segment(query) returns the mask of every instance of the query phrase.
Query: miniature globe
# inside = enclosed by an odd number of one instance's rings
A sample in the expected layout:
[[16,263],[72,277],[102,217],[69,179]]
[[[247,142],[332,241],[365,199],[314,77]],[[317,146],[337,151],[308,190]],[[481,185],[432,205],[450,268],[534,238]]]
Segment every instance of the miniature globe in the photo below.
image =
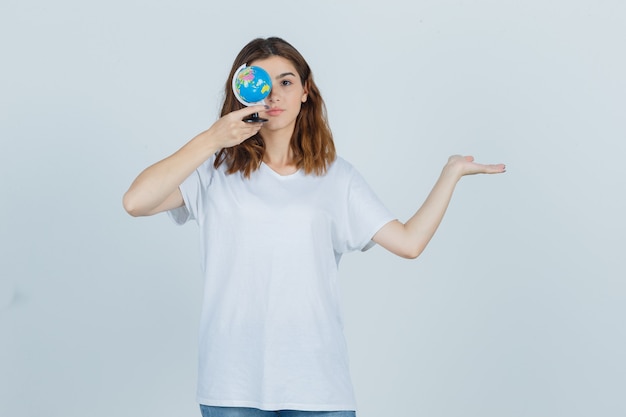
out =
[[253,105],[257,103],[262,103],[265,97],[269,96],[272,86],[271,79],[268,73],[263,68],[256,66],[246,66],[244,63],[235,73],[233,79],[233,91],[237,99],[243,104],[247,106]]

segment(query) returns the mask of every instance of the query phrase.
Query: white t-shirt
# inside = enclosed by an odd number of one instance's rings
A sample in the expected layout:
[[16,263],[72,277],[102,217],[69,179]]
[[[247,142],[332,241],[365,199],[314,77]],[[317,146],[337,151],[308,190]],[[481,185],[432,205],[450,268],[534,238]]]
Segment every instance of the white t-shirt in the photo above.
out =
[[301,171],[283,177],[264,164],[247,179],[239,173],[228,175],[224,164],[216,171],[211,158],[196,170],[180,187],[186,205],[168,213],[180,225],[193,218],[199,225],[205,283],[199,342],[198,402],[205,405],[257,408],[267,410],[291,409],[316,411],[356,409],[343,330],[337,274],[341,254],[355,250],[366,250],[371,244],[371,238],[382,226],[395,218],[381,203],[357,171],[343,159],[337,158],[324,176],[306,175]]

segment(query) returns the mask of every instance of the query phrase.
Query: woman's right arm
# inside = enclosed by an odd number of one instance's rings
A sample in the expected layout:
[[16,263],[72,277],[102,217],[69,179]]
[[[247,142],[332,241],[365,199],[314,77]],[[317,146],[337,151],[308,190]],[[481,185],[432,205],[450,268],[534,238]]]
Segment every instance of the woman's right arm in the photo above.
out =
[[207,130],[199,134],[172,155],[152,165],[139,174],[123,197],[123,206],[128,213],[133,216],[147,216],[182,206],[184,202],[179,187],[186,178],[196,169],[220,149],[237,145],[254,135],[260,130],[262,123],[247,123],[242,121],[243,117],[252,113],[264,111],[265,107],[261,105],[237,110],[222,117]]

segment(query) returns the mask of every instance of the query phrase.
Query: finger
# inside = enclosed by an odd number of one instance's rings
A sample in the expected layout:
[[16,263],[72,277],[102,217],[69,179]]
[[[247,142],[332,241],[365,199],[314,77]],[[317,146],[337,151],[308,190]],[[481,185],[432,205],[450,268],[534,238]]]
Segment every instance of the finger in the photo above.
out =
[[506,166],[503,164],[491,164],[483,166],[485,167],[485,172],[488,173],[501,173],[506,172]]
[[495,168],[497,171],[498,172],[506,172],[506,165],[504,164],[497,164],[496,163]]
[[262,124],[263,123],[256,123],[252,124],[246,123],[246,127],[247,128],[242,131],[240,143],[252,137],[258,133]]
[[269,107],[265,105],[252,105],[254,106],[245,107],[241,109],[237,110],[231,113],[242,117],[253,113],[257,113],[265,110]]

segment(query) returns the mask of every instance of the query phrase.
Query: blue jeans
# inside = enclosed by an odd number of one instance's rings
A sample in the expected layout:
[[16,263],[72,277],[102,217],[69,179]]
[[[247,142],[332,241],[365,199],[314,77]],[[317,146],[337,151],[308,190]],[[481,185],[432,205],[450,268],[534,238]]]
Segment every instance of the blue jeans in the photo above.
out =
[[302,411],[292,410],[266,411],[253,408],[235,407],[225,407],[207,406],[201,404],[200,407],[202,413],[202,417],[355,417],[355,411]]

